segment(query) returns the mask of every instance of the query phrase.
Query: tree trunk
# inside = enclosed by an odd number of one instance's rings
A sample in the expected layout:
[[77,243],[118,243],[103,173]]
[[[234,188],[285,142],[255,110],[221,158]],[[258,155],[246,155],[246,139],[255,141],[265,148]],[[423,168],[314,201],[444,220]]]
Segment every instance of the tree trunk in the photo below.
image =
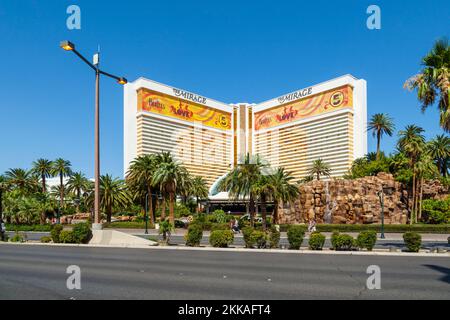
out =
[[159,220],[164,221],[166,217],[166,202],[165,195],[162,196],[161,211],[161,219]]
[[175,222],[174,209],[174,194],[172,191],[169,195],[169,220],[172,225],[173,227]]
[[317,181],[320,181],[320,175],[321,174],[317,173]]
[[106,214],[107,212],[107,222],[109,223],[111,222],[112,214],[112,209],[109,205],[108,207],[107,210]]
[[415,203],[416,189],[415,191],[416,183],[416,177],[415,173],[413,173],[413,177],[412,194],[412,205],[411,210],[410,225],[412,225],[415,220],[415,211],[414,213],[415,207]]
[[424,179],[425,178],[421,177],[420,188],[419,205],[419,221],[421,221],[422,217],[422,208],[423,192]]
[[148,211],[149,209],[148,214],[150,218],[150,222],[153,226],[154,222],[153,205],[152,196],[152,191],[150,186],[148,186],[147,191],[148,196],[147,201]]
[[266,202],[266,198],[265,194],[262,194],[261,197],[261,206],[262,222],[263,230],[265,231],[267,227],[266,224],[267,211]]
[[46,179],[44,173],[41,177],[42,181],[42,190],[45,195],[46,192]]
[[249,202],[250,218],[250,223],[251,227],[254,227],[255,209],[255,202],[251,193],[250,196]]
[[377,133],[377,147],[376,160],[379,160],[380,156],[380,147],[381,135],[379,130]]
[[278,201],[275,200],[274,203],[273,220],[273,224],[278,224]]
[[60,174],[60,208],[62,209],[64,205],[64,189],[63,180],[63,176],[64,175]]

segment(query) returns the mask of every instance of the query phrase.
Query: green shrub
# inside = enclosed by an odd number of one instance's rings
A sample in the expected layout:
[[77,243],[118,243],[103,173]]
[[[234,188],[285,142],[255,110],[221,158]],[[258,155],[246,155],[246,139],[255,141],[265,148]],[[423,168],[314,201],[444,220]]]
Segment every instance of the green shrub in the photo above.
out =
[[242,231],[243,237],[245,244],[246,248],[252,248],[254,245],[255,244],[251,236],[254,230],[252,227],[248,226],[246,227],[245,227],[240,231]]
[[212,215],[217,223],[225,223],[227,222],[227,218],[225,213],[224,211],[219,209],[220,210],[215,210],[212,214]]
[[445,200],[440,200],[428,199],[423,201],[422,208],[422,215],[424,221],[430,224],[443,224],[450,223],[450,197]]
[[279,231],[274,227],[273,226],[270,230],[269,239],[269,244],[270,248],[277,248],[279,247],[280,237],[281,235]]
[[309,242],[309,249],[314,250],[322,250],[323,247],[326,239],[325,235],[322,234],[318,232],[314,232],[310,235]]
[[409,252],[418,252],[420,249],[422,241],[422,238],[420,234],[413,232],[406,232],[408,233],[404,233],[403,236],[404,242]]
[[60,234],[59,235],[59,242],[62,243],[76,243],[76,239],[74,236],[73,232],[68,230],[62,230]]
[[22,242],[20,243],[25,242],[25,239],[23,235],[19,233],[17,233],[8,240],[11,242],[15,242],[13,243]]
[[51,230],[51,237],[54,243],[59,243],[60,241],[60,234],[63,230],[63,226],[59,224],[54,224]]
[[84,244],[88,243],[91,239],[92,237],[92,232],[90,228],[90,226],[88,222],[83,222],[85,223],[79,223],[74,226],[72,230],[73,236],[75,243]]
[[359,233],[359,234],[356,241],[358,247],[362,249],[367,249],[368,251],[372,251],[376,243],[377,239],[377,233],[374,231],[363,231]]
[[334,232],[331,239],[332,247],[334,250],[339,251],[347,251],[352,250],[355,245],[355,241],[353,237],[347,234],[341,234],[337,232]]
[[251,240],[255,245],[256,243],[257,248],[265,248],[267,243],[267,234],[263,231],[254,230],[251,234],[250,236]]
[[201,240],[203,236],[203,229],[201,225],[199,224],[192,224],[190,225],[189,225],[187,234],[185,235],[186,245],[192,247],[201,245],[200,244]]
[[23,232],[30,231],[43,232],[47,232],[51,231],[52,227],[52,225],[48,224],[41,225],[37,224],[31,225],[24,225],[10,224],[6,224],[5,226],[7,230],[21,231]]
[[230,230],[217,230],[212,232],[211,232],[209,240],[210,244],[214,247],[227,247],[233,243],[234,241],[234,235],[232,231]]
[[174,208],[174,214],[176,218],[185,217],[191,215],[191,211],[183,204],[176,204]]
[[43,238],[42,236],[40,240],[41,242],[42,243],[50,243],[52,240],[53,239],[49,236],[43,236]]
[[210,231],[223,230],[229,230],[230,228],[228,224],[226,223],[215,223],[211,225],[210,230]]
[[289,228],[287,233],[288,241],[290,245],[290,249],[296,249],[296,250],[300,249],[306,231],[306,227],[301,225],[291,225]]

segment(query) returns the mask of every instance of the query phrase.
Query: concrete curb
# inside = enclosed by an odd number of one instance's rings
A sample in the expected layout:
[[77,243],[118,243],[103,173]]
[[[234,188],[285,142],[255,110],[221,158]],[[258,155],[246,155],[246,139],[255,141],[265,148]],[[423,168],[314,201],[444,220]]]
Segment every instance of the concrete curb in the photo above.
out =
[[296,254],[323,255],[337,255],[360,256],[382,256],[405,257],[437,257],[448,258],[450,257],[450,253],[433,253],[421,252],[417,253],[403,252],[391,252],[378,250],[370,251],[339,251],[327,250],[317,251],[304,249],[296,250],[268,249],[257,249],[235,248],[231,247],[227,248],[199,247],[173,246],[162,246],[140,245],[103,245],[97,244],[93,245],[85,244],[65,244],[43,243],[0,243],[0,245],[4,244],[15,245],[47,246],[66,247],[102,248],[128,248],[133,249],[168,250],[202,251],[217,252],[230,252],[253,253],[273,253]]

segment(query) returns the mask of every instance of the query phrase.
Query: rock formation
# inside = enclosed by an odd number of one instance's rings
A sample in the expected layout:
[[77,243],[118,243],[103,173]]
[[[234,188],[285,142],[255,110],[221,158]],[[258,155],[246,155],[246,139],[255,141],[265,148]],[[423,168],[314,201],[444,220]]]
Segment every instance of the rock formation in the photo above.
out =
[[[299,198],[291,204],[281,205],[279,209],[281,224],[303,223],[315,217],[317,223],[356,224],[362,224],[381,223],[381,208],[380,199],[377,193],[382,189],[384,193],[384,218],[386,224],[402,224],[407,223],[409,214],[408,209],[408,191],[402,184],[394,180],[392,174],[380,173],[376,176],[366,177],[352,180],[338,179],[327,181],[314,181],[301,185]],[[424,188],[423,199],[434,198],[439,200],[448,196],[448,190],[437,181],[426,182]]]

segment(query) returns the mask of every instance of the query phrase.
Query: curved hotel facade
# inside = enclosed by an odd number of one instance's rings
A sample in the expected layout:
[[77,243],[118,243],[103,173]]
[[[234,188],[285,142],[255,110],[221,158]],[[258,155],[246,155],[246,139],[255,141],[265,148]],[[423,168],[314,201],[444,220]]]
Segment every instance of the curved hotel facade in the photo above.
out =
[[185,165],[192,175],[201,176],[211,185],[238,163],[240,158],[247,153],[258,154],[274,167],[281,166],[292,172],[296,179],[304,178],[309,167],[313,161],[320,158],[330,165],[332,177],[341,177],[348,171],[353,160],[367,154],[367,140],[366,123],[367,113],[366,82],[347,75],[258,104],[226,104],[195,94],[142,78],[126,85],[124,97],[124,163],[126,172],[131,161],[139,155],[169,151],[174,157]]

